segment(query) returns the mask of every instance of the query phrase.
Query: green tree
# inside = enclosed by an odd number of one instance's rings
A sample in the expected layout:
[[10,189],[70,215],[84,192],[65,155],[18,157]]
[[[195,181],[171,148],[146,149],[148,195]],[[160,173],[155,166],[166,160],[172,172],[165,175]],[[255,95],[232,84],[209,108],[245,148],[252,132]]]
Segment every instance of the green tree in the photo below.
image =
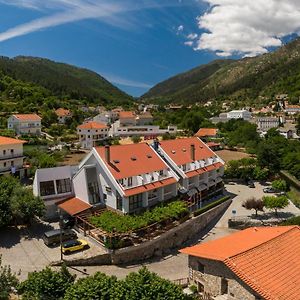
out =
[[23,282],[18,285],[18,293],[22,295],[22,299],[49,300],[57,300],[63,298],[67,289],[72,286],[75,279],[73,275],[72,276],[65,266],[62,266],[59,271],[54,271],[48,267],[47,267],[41,271],[29,273],[28,278]]
[[13,289],[14,288],[16,288],[18,284],[18,280],[16,276],[11,270],[10,266],[3,266],[2,263],[2,258],[0,254],[0,300],[7,300],[10,298],[9,296]]
[[136,144],[141,142],[141,137],[139,136],[134,136],[131,138],[132,142]]
[[285,180],[278,179],[278,180],[273,181],[272,183],[272,187],[277,190],[282,192],[286,192],[288,189],[288,188],[287,184]]
[[288,198],[285,196],[278,196],[280,197],[274,196],[264,196],[263,199],[263,203],[265,207],[274,211],[277,217],[278,215],[278,210],[283,209],[287,206],[288,206],[289,202]]
[[45,210],[45,206],[44,202],[41,198],[33,196],[32,190],[25,188],[18,187],[14,192],[11,198],[11,208],[12,214],[16,220],[21,220],[26,223],[28,222],[36,216],[41,217],[43,216]]

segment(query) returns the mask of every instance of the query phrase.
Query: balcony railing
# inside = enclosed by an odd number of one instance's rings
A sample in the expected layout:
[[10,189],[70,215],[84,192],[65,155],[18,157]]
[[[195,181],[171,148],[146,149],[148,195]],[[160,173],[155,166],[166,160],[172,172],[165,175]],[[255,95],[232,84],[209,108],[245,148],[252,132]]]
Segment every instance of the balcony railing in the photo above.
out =
[[6,160],[18,158],[23,158],[24,156],[25,155],[21,154],[13,153],[15,154],[10,154],[0,155],[0,160]]

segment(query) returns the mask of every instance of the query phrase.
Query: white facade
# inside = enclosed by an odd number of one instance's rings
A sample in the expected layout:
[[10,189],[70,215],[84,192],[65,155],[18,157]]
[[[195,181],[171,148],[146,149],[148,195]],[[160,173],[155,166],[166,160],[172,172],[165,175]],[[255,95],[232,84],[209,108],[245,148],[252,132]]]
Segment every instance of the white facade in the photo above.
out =
[[35,175],[33,185],[33,194],[40,197],[44,200],[46,208],[46,218],[54,218],[57,214],[57,210],[56,203],[62,200],[67,199],[74,196],[74,190],[72,180],[73,175],[78,168],[69,166],[65,166],[61,167],[40,169],[37,169]]
[[267,131],[272,128],[276,128],[279,127],[280,123],[280,122],[279,118],[263,117],[256,119],[257,130],[262,131]]
[[16,140],[16,143],[11,142],[5,143],[6,139],[10,140],[14,140],[13,139],[2,137],[0,137],[0,174],[14,174],[23,177],[24,173],[23,163],[24,163],[23,147],[23,143]]
[[245,110],[234,110],[227,113],[227,118],[230,119],[242,119],[248,121],[251,119],[251,113],[249,111]]
[[41,133],[41,118],[35,115],[12,115],[12,116],[8,118],[8,129],[14,130],[17,134],[21,134],[40,135]]
[[[75,192],[76,197],[92,205],[97,205],[104,204],[113,209],[121,211],[124,213],[131,213],[155,205],[160,202],[173,198],[177,195],[177,182],[180,178],[165,164],[165,169],[145,174],[141,174],[120,180],[116,180],[108,168],[105,162],[94,148],[84,161],[79,166],[79,171],[73,179]],[[172,183],[161,187],[160,181],[172,179]],[[156,189],[144,187],[152,184],[156,184],[159,186]],[[158,156],[156,157],[161,160],[157,153],[152,150],[152,155]]]

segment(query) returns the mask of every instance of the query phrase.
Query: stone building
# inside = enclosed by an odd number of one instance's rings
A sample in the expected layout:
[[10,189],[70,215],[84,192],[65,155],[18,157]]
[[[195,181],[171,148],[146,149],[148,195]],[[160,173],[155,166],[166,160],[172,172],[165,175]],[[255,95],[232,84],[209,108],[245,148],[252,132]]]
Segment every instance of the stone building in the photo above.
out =
[[199,244],[195,246],[182,249],[181,252],[189,255],[189,266],[190,270],[189,275],[191,281],[196,284],[199,292],[205,294],[212,299],[245,300],[256,300],[260,299],[275,300],[293,300],[300,299],[300,226],[280,226],[278,227],[270,227],[250,228],[219,239]]

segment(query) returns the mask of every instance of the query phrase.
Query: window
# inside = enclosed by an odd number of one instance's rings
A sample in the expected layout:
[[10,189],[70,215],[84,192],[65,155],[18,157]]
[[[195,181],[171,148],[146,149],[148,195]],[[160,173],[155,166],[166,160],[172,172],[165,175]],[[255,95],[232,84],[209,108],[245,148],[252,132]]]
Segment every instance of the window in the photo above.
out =
[[129,199],[129,211],[131,212],[141,207],[142,207],[143,202],[142,195],[143,194],[137,194],[139,195],[130,196]]
[[160,170],[159,173],[160,176],[164,175],[163,174],[163,170]]
[[185,164],[183,165],[182,166],[183,171],[186,171],[186,165]]
[[118,210],[122,210],[123,206],[123,203],[122,198],[118,192],[117,193],[117,197],[116,195],[117,201],[117,208]]
[[99,191],[98,183],[96,182],[92,182],[88,184],[88,188],[90,197],[90,204],[95,204],[100,202],[100,198]]
[[11,149],[10,152],[12,154],[14,154],[14,149]]
[[46,181],[44,182],[40,182],[40,195],[42,196],[55,195],[55,192],[54,181]]
[[200,273],[204,273],[204,271],[205,267],[202,263],[198,262],[197,267],[197,271],[202,272]]
[[11,161],[11,165],[13,168],[14,164],[14,161]]
[[120,179],[119,182],[122,186],[124,184],[124,180],[122,179]]
[[3,150],[3,155],[6,155],[6,150]]
[[59,194],[71,192],[72,190],[71,184],[71,180],[68,178],[66,179],[56,180],[57,192]]
[[7,163],[5,162],[4,161],[3,166],[6,167]]
[[128,180],[128,186],[132,186],[132,177],[129,177]]

